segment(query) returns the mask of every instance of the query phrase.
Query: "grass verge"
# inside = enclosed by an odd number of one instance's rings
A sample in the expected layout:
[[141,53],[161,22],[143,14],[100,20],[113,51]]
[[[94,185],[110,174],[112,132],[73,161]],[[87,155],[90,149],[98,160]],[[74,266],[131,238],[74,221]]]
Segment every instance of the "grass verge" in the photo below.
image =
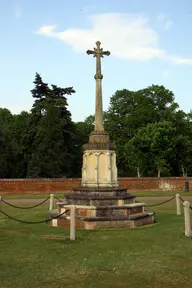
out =
[[[177,194],[178,193],[182,196],[192,196],[192,191],[187,192],[181,191],[160,191],[154,192],[148,191],[150,192],[129,192],[132,194],[136,196],[137,197],[160,197],[173,196]],[[20,194],[16,195],[12,194],[7,194],[3,195],[4,194],[0,195],[5,199],[43,199],[47,198],[50,194]],[[65,192],[61,193],[54,193],[55,196],[62,199],[63,195],[67,193]]]
[[[137,287],[149,288],[192,287],[192,281],[191,274],[192,264],[191,257],[192,239],[184,236],[184,221],[183,216],[175,216],[175,202],[173,201],[150,209],[156,212],[156,217],[158,224],[146,227],[131,229],[115,229],[98,231],[93,231],[77,230],[77,241],[68,241],[69,230],[61,228],[54,228],[44,224],[32,225],[22,224],[8,219],[0,213],[0,288],[11,288],[15,287],[24,288],[63,288],[76,287],[81,288],[108,287],[113,288],[122,287],[139,288]],[[47,205],[45,204],[37,208],[28,210],[21,210],[2,205],[2,210],[11,215],[20,219],[32,221],[37,221],[47,218]],[[157,203],[152,200],[148,204]]]

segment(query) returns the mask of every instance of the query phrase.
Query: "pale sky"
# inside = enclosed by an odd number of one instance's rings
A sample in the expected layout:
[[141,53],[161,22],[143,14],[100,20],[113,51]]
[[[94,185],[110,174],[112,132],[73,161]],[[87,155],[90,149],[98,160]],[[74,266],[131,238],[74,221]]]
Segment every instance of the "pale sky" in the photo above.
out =
[[103,85],[103,95],[104,111],[108,107],[110,98],[116,91],[121,89],[138,90],[154,84],[162,85],[174,92],[176,101],[184,111],[189,112],[192,107],[192,84],[191,80],[192,74],[192,43],[191,39],[192,21],[192,0],[163,0],[159,1],[149,0],[70,0],[20,0],[16,1],[8,0],[0,0],[0,32],[1,38],[0,53],[0,107],[8,108],[13,113],[19,113],[23,110],[30,111],[33,101],[30,91],[33,87],[33,81],[36,72],[40,73],[44,82],[64,87],[73,86],[76,91],[74,95],[68,96],[69,109],[74,121],[82,121],[89,115],[94,113],[95,89],[95,58],[86,54],[86,49],[93,49],[97,40],[101,41],[102,48],[111,52],[110,56],[102,59]]

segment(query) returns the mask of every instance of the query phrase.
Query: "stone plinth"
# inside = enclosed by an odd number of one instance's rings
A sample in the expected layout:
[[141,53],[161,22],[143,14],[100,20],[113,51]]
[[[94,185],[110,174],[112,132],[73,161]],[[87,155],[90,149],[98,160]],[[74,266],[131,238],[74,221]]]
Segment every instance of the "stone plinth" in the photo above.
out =
[[[154,213],[144,210],[144,203],[132,203],[130,204],[113,206],[109,206],[79,205],[76,206],[76,228],[89,229],[87,230],[94,229],[120,228],[133,228],[145,225],[154,224]],[[54,219],[53,226],[58,226],[69,227],[70,215],[68,211],[67,213],[62,216],[58,219],[56,224]],[[64,212],[69,209],[70,209],[71,205],[66,205],[64,201],[64,203],[58,203],[59,209],[51,212],[52,217]]]
[[98,188],[94,187],[84,187],[80,186],[73,189],[73,193],[65,195],[66,203],[73,205],[93,205],[98,206],[115,205],[119,205],[120,202],[122,206],[124,204],[132,203],[134,202],[135,196],[134,196],[127,192],[128,191],[124,188],[116,187],[102,187]]
[[[76,209],[76,227],[84,229],[96,229],[119,228],[132,228],[144,225],[153,224],[154,222],[154,213],[145,210],[144,203],[135,203],[135,196],[131,195],[125,188],[117,187],[85,187],[81,186],[73,189],[73,193],[65,195],[65,202],[57,203],[58,209],[54,211],[51,211],[50,216],[55,216],[60,214],[71,208],[71,205],[75,205]],[[53,227],[58,226],[69,227],[70,223],[70,212],[68,212],[52,223]]]
[[[117,178],[116,155],[115,151],[107,150],[86,150],[84,153],[83,157],[82,178],[82,186],[87,187],[118,187]],[[92,167],[92,169],[89,168]]]
[[116,156],[115,150],[115,146],[110,142],[109,134],[105,131],[93,131],[89,137],[89,142],[84,145],[83,163],[82,170],[82,181],[81,185],[84,187],[118,187],[117,177]]

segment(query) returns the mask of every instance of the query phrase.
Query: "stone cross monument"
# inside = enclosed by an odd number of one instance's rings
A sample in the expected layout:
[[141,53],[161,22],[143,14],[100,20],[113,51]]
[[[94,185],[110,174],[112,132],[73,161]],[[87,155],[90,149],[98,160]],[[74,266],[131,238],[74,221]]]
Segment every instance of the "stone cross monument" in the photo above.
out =
[[[135,203],[135,196],[128,193],[127,189],[118,185],[116,161],[115,145],[110,141],[109,134],[105,131],[103,123],[102,94],[102,80],[103,76],[101,73],[101,58],[105,55],[110,55],[110,51],[104,51],[100,46],[101,42],[97,41],[95,50],[88,50],[87,55],[92,54],[96,59],[96,75],[95,73],[96,87],[95,116],[95,127],[89,136],[89,140],[87,144],[84,145],[82,172],[82,179],[81,186],[77,187],[74,187],[72,193],[66,194],[64,198],[66,201],[58,203],[58,210],[55,212],[50,212],[54,217],[75,206],[76,214],[76,227],[87,229],[101,229],[122,227],[131,228],[154,223],[154,213],[144,209],[144,203]],[[56,219],[57,223],[52,225],[69,227],[69,221],[70,217],[69,213]]]

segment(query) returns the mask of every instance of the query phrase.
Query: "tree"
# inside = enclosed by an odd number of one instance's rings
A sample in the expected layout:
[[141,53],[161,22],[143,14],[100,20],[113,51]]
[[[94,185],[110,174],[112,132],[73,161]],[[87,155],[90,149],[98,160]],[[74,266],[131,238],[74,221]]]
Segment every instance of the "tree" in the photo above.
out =
[[0,108],[0,161],[0,168],[1,166],[0,178],[16,178],[20,176],[20,172],[18,169],[19,146],[14,136],[15,125],[15,120],[14,115],[12,115],[10,111],[7,109]]
[[74,147],[75,145],[74,154],[73,175],[76,177],[81,177],[82,158],[83,152],[83,145],[88,142],[89,138],[89,134],[93,131],[94,127],[93,124],[90,124],[86,122],[79,122],[75,123],[75,128],[74,132],[75,136]]
[[163,86],[155,85],[153,85],[149,87],[138,91],[138,93],[142,95],[142,97],[146,98],[150,100],[151,106],[151,117],[152,117],[148,123],[151,123],[158,122],[166,120],[167,121],[171,121],[173,118],[179,106],[176,102],[174,102],[175,98],[173,92],[167,89]]
[[174,157],[175,145],[176,129],[171,122],[165,121],[160,121],[162,122],[147,125],[147,130],[151,135],[151,152],[153,156],[154,162],[155,167],[157,167],[158,175],[158,177],[160,177],[162,172],[169,175],[171,167],[170,166],[173,155]]
[[192,176],[192,163],[191,159],[192,151],[192,145],[191,138],[188,137],[190,136],[184,135],[178,135],[175,142],[176,156],[177,163],[179,167],[182,172],[182,176],[185,177],[189,175],[187,174],[191,174]]
[[64,95],[68,94],[69,95],[75,92],[72,87],[66,88],[61,88],[53,85],[49,88],[48,84],[43,82],[40,75],[36,74],[34,83],[35,87],[31,92],[33,97],[36,99],[32,108],[30,117],[28,133],[25,138],[27,145],[28,165],[27,174],[31,177],[56,177],[69,176],[71,175],[71,171],[73,159],[74,139],[74,125],[71,119],[71,115],[67,108],[67,100]]
[[14,140],[10,135],[10,134],[5,132],[1,130],[0,133],[0,168],[1,166],[0,173],[0,178],[16,178],[20,175],[19,174],[17,170],[18,166],[17,167],[18,148],[17,142],[16,144]]
[[93,125],[92,126],[94,130],[95,119],[95,115],[88,115],[90,116],[86,117],[85,121],[83,122],[89,125]]
[[181,170],[183,175],[183,176],[187,174],[192,172],[191,169],[191,150],[190,145],[191,147],[192,131],[192,123],[190,115],[190,113],[188,114],[181,110],[178,110],[173,120],[173,125],[176,129],[175,149],[175,151],[172,163],[173,175],[181,176]]
[[111,97],[110,101],[110,105],[108,110],[106,114],[106,123],[110,132],[113,137],[118,139],[120,133],[123,139],[123,136],[126,143],[127,137],[130,138],[134,135],[138,128],[145,127],[149,123],[154,123],[165,120],[170,121],[172,120],[178,108],[178,104],[174,102],[174,96],[172,92],[162,86],[154,85],[149,87],[138,91],[119,90]]
[[139,129],[132,139],[128,141],[125,145],[124,150],[124,155],[125,163],[129,168],[137,171],[137,177],[143,176],[148,174],[148,172],[150,176],[150,171],[149,167],[154,166],[152,165],[151,164],[151,150],[150,152],[151,139],[150,135],[146,132],[146,127],[144,127]]
[[[143,140],[141,143],[139,135],[135,135],[135,137],[134,137],[125,144],[124,151],[124,157],[125,165],[129,167],[132,170],[137,172],[137,176],[138,178],[142,176],[145,173],[147,162],[148,153],[144,152],[144,146],[144,145],[148,144],[145,147],[149,147],[148,143],[144,144],[144,139],[141,140]],[[144,136],[146,135],[142,135],[140,136]],[[142,143],[142,147],[141,145]]]
[[117,146],[117,164],[120,171],[120,176],[123,171],[128,171],[128,162],[124,160],[125,150],[125,146],[128,141],[133,138],[139,129],[146,126],[149,123],[156,123],[160,121],[168,121],[172,122],[175,117],[178,108],[178,104],[174,102],[174,96],[172,92],[162,86],[153,85],[149,87],[138,91],[130,91],[125,89],[116,91],[116,93],[111,97],[108,111],[106,113],[106,129],[109,131],[110,135],[115,142]]
[[[90,125],[92,125],[92,130],[94,130],[95,119],[95,115],[90,115],[87,117],[86,118],[84,122]],[[107,124],[107,112],[105,111],[103,111],[103,118],[104,126],[108,125]]]
[[0,173],[0,178],[10,178],[10,161],[9,163],[10,158],[10,154],[11,150],[10,147],[10,143],[7,138],[7,137],[1,129],[0,134],[0,168],[1,166]]
[[[145,127],[140,128],[134,136],[125,146],[125,155],[127,162],[138,169],[142,169],[143,173],[148,176],[153,176],[156,169],[158,171],[157,176],[160,177],[162,172],[165,175],[169,175],[171,171],[171,164],[172,158],[174,154],[175,148],[175,144],[176,130],[173,126],[171,122],[166,121],[162,121],[157,123],[150,123]],[[129,149],[133,152],[129,155]],[[131,146],[134,149],[130,149]]]

